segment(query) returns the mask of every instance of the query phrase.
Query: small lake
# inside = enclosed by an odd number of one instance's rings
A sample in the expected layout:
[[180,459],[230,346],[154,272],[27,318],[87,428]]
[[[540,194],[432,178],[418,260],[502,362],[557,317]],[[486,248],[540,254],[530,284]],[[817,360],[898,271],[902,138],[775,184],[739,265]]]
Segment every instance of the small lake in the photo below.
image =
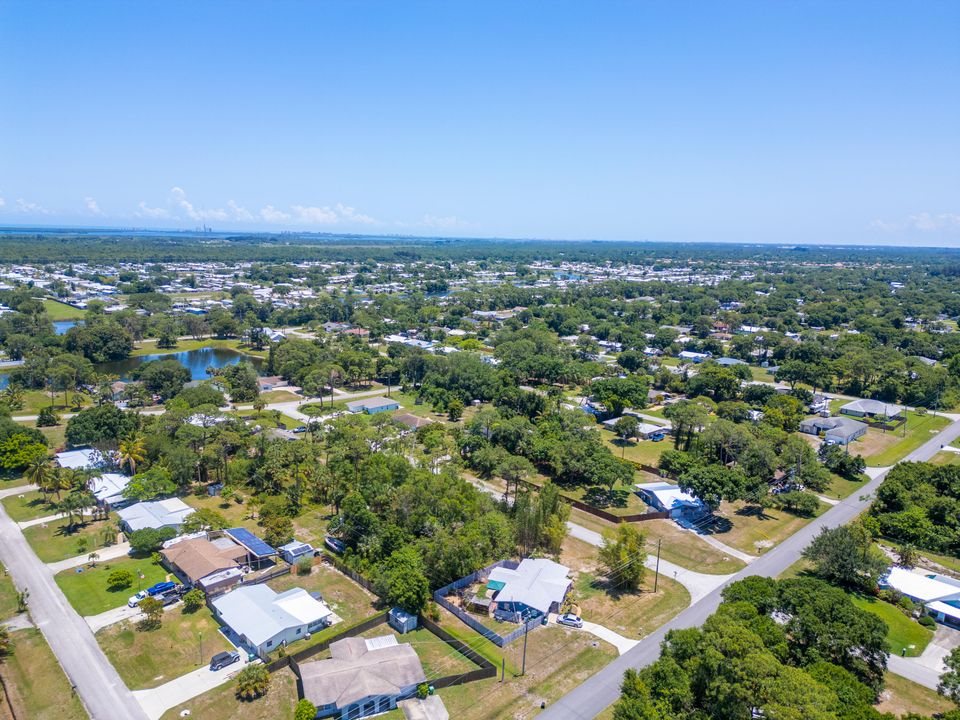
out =
[[78,325],[82,325],[84,321],[68,320],[63,320],[61,321],[54,321],[53,324],[54,330],[56,335],[64,335],[69,329]]
[[148,361],[160,359],[169,359],[176,360],[190,371],[192,380],[203,380],[212,377],[207,372],[207,367],[217,369],[246,360],[260,373],[263,363],[263,359],[246,355],[231,349],[213,348],[201,348],[192,350],[132,357],[122,361],[98,364],[96,368],[98,372],[117,375],[121,380],[129,380],[132,372],[139,366]]

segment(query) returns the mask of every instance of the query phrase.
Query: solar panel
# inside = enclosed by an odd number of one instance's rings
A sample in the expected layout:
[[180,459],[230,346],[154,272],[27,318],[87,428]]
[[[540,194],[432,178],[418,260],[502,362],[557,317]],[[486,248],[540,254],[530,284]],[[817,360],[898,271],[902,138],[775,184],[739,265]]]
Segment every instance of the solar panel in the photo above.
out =
[[252,534],[249,530],[240,527],[228,529],[225,532],[237,542],[248,550],[252,554],[259,558],[275,555],[277,551],[261,539]]

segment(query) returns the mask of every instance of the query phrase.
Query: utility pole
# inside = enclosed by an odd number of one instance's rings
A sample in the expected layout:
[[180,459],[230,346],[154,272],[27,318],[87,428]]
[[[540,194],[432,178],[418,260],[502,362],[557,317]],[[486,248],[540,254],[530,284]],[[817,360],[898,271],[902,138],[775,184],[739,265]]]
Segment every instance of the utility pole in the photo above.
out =
[[527,647],[528,623],[524,619],[524,641],[523,652],[522,665],[521,676],[525,676],[525,668]]
[[657,555],[656,565],[655,570],[655,582],[654,593],[656,593],[658,589],[659,570],[660,554],[662,538],[658,538]]
[[199,644],[199,649],[200,663],[202,666],[203,662],[202,638],[202,632],[198,632]]

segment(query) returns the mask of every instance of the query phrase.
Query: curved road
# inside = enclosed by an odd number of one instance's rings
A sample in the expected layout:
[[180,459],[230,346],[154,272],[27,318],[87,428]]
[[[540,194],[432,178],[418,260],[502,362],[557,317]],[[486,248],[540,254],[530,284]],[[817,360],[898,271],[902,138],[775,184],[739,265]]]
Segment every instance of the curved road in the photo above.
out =
[[[776,577],[799,559],[802,551],[822,528],[833,528],[850,522],[869,506],[871,496],[879,486],[889,469],[889,467],[865,484],[859,492],[834,506],[789,538],[754,561],[748,566],[645,638],[637,645],[598,672],[537,716],[537,720],[590,720],[618,699],[623,673],[629,668],[641,669],[655,662],[660,654],[660,645],[669,630],[700,626],[720,605],[722,588],[731,582],[753,575]],[[925,461],[931,458],[945,445],[960,437],[960,420],[954,422],[926,443],[906,456],[903,461]]]

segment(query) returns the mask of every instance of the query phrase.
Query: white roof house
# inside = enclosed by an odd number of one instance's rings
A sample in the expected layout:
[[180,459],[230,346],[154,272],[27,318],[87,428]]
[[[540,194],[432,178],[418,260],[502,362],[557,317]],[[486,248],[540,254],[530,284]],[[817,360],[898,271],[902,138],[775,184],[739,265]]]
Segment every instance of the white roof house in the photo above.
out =
[[635,483],[636,490],[646,502],[660,511],[669,511],[674,518],[686,511],[701,512],[705,510],[705,505],[700,499],[683,491],[679,486],[667,482]]
[[242,641],[253,646],[260,652],[267,652],[282,644],[292,642],[329,624],[332,613],[325,603],[318,600],[302,588],[293,588],[279,594],[265,584],[241,586],[211,601],[218,618],[240,636]]
[[893,566],[879,582],[881,589],[894,589],[915,601],[924,603],[929,613],[938,621],[947,622],[955,626],[960,624],[960,581],[952,577],[935,574],[924,574],[900,567]]
[[105,460],[101,452],[95,448],[87,447],[56,453],[55,457],[56,461],[62,468],[79,469],[87,469],[99,467],[105,464]]
[[121,522],[128,532],[149,528],[157,529],[168,527],[178,530],[186,518],[196,511],[177,497],[163,500],[147,502],[140,502],[118,511]]
[[571,585],[571,581],[568,577],[569,568],[547,559],[523,559],[515,569],[504,567],[497,567],[490,572],[488,583],[495,583],[494,588],[502,584],[495,597],[498,608],[509,611],[522,612],[524,606],[538,611],[544,615],[560,607]]
[[123,496],[123,492],[131,480],[129,476],[117,473],[105,473],[90,480],[90,490],[98,502],[112,505],[116,505],[127,500]]

